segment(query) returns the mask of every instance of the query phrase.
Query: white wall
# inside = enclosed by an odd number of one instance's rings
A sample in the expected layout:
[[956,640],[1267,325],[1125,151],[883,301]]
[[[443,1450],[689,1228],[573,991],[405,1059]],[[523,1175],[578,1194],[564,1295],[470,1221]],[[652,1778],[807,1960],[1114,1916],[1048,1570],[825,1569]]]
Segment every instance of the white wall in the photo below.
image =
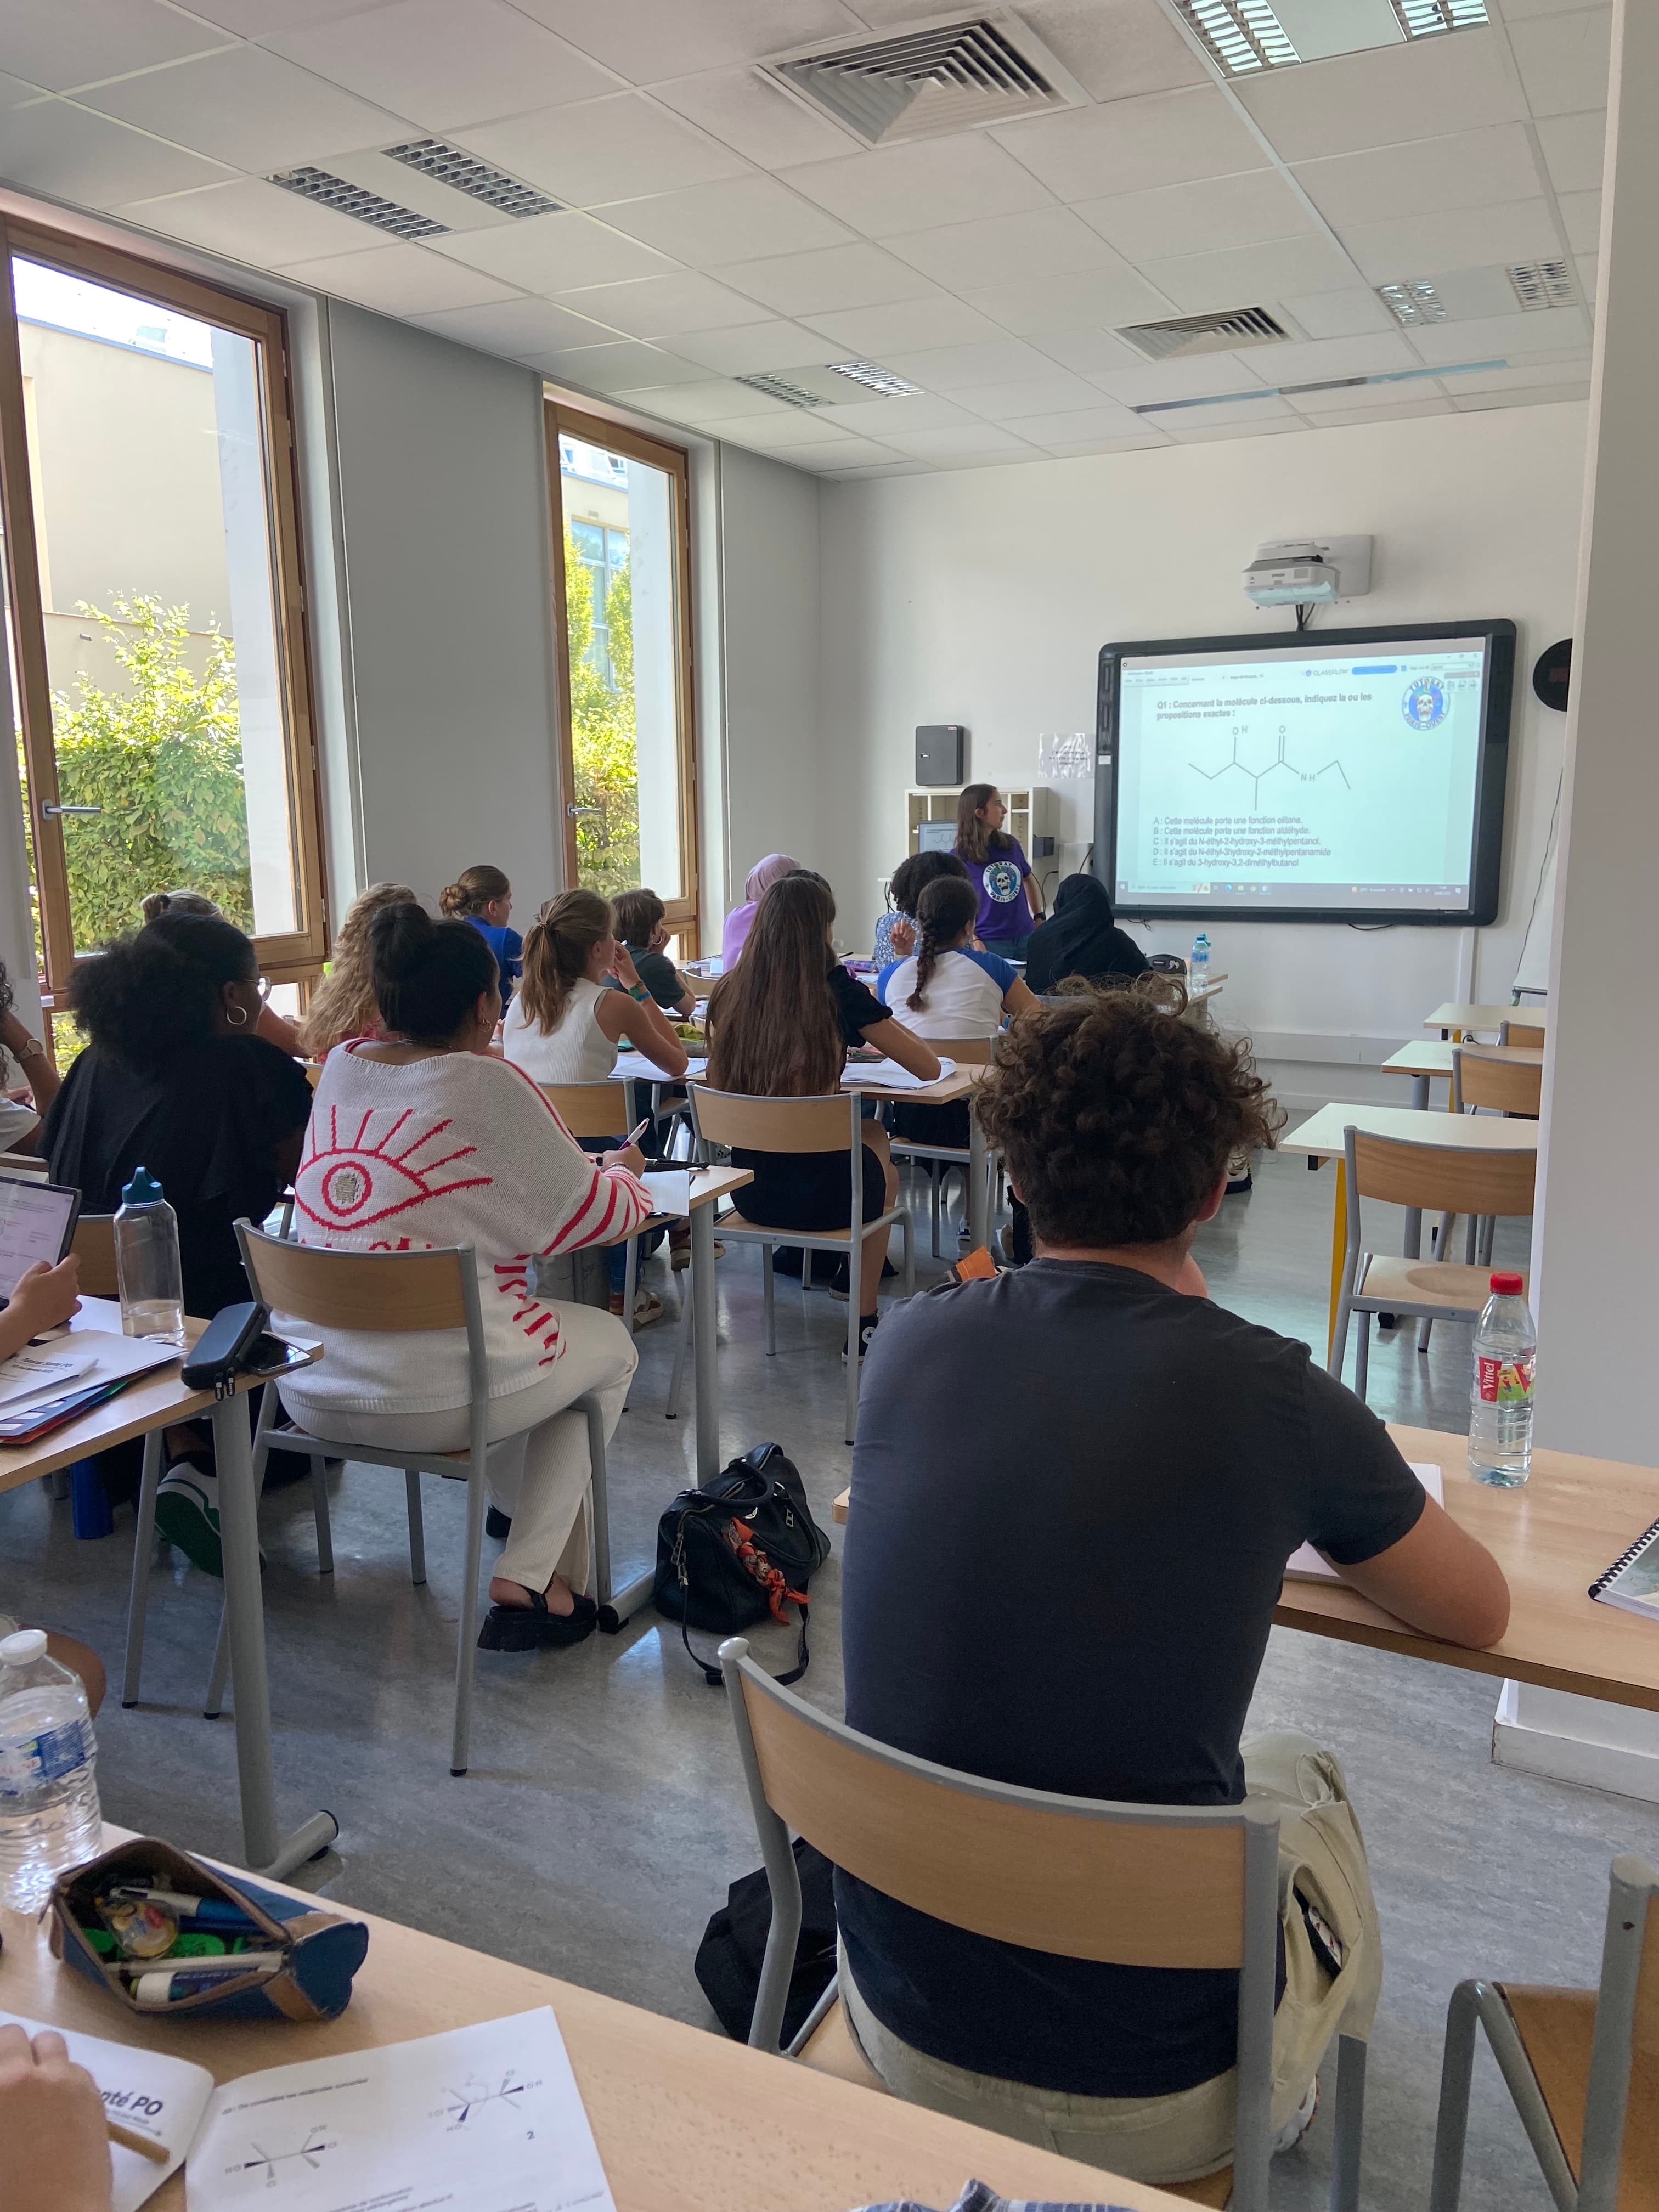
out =
[[[1372,593],[1319,622],[1363,624],[1505,616],[1521,629],[1500,920],[1486,932],[1217,923],[1212,966],[1229,972],[1223,1018],[1255,1033],[1282,1097],[1293,1103],[1329,1097],[1399,1096],[1395,1079],[1331,1067],[1417,1035],[1423,1012],[1442,997],[1465,996],[1470,952],[1476,996],[1505,997],[1522,942],[1562,758],[1564,720],[1535,702],[1528,673],[1540,650],[1571,630],[1587,410],[1576,404],[1399,421],[1147,452],[827,487],[823,493],[823,717],[817,821],[843,910],[873,901],[876,881],[903,855],[903,793],[912,781],[915,725],[939,720],[968,724],[973,778],[1035,781],[1039,734],[1093,729],[1097,653],[1109,641],[1284,628],[1284,617],[1254,613],[1237,576],[1260,540],[1320,532],[1375,536]],[[1093,830],[1091,787],[1065,786],[1058,866],[1076,868]],[[1150,949],[1184,950],[1191,927],[1167,923],[1141,934]]]

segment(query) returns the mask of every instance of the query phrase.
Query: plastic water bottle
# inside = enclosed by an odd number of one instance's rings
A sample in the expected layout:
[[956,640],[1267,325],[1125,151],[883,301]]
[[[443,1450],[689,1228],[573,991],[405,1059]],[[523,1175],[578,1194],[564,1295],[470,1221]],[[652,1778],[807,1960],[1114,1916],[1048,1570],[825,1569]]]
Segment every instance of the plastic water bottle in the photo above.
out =
[[140,1164],[122,1192],[122,1205],[114,1216],[113,1229],[124,1333],[133,1337],[156,1338],[182,1346],[184,1339],[182,1277],[176,1214],[164,1198],[161,1184]]
[[0,1901],[18,1911],[38,1911],[58,1874],[95,1856],[101,1846],[101,1816],[95,1774],[96,1742],[85,1692],[78,1675],[47,1656],[46,1632],[21,1629],[0,1641]]
[[1483,1309],[1474,1336],[1468,1464],[1474,1479],[1494,1486],[1518,1487],[1528,1479],[1532,1439],[1536,1329],[1523,1294],[1523,1279],[1519,1273],[1496,1272],[1490,1276],[1491,1295]]
[[1188,990],[1194,994],[1207,986],[1210,942],[1206,933],[1200,932],[1194,939],[1188,969]]

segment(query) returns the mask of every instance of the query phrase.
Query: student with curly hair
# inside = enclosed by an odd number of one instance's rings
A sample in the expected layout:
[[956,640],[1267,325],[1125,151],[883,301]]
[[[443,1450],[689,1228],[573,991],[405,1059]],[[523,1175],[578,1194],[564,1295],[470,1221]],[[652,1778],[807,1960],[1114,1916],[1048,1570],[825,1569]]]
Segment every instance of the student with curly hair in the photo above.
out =
[[872,958],[878,971],[915,951],[917,906],[921,894],[931,883],[948,875],[967,882],[969,870],[954,852],[923,851],[909,856],[895,869],[889,884],[890,909],[878,917],[875,929]]
[[[872,1348],[860,1409],[842,1587],[847,1721],[878,1740],[968,1773],[1079,1798],[1220,1806],[1264,1795],[1280,1810],[1282,1996],[1275,2016],[1273,2124],[1286,2148],[1311,2118],[1316,2066],[1334,2035],[1367,2035],[1381,1979],[1380,1937],[1361,1835],[1335,1759],[1299,1734],[1241,1739],[1288,1557],[1310,1540],[1367,1596],[1431,1636],[1481,1648],[1503,1636],[1510,1599],[1497,1563],[1428,1497],[1377,1419],[1296,1343],[1212,1304],[1191,1249],[1196,1230],[1218,1212],[1234,1150],[1271,1145],[1280,1121],[1247,1050],[1184,1024],[1182,988],[1157,976],[1127,990],[1073,993],[1020,1016],[984,1082],[976,1109],[1030,1211],[1038,1255],[1028,1267],[916,1297],[888,1320]],[[1143,2180],[1175,2184],[1218,2170],[1233,2157],[1237,1973],[1126,1966],[1051,1956],[962,1931],[838,1872],[842,2002],[863,2052],[896,2094]],[[992,1375],[1028,1385],[987,1390]]]
[[[145,925],[182,916],[202,916],[223,921],[227,919],[217,902],[193,889],[181,888],[147,894],[140,902],[140,915]],[[262,984],[260,1010],[255,1024],[255,1034],[293,1056],[298,1056],[302,1050],[296,1025],[289,1022],[268,1004]]]
[[298,1034],[299,1048],[311,1059],[322,1060],[338,1044],[358,1036],[379,1034],[380,1019],[375,992],[369,932],[374,915],[386,906],[419,903],[412,889],[395,882],[380,882],[368,887],[353,900],[341,923],[326,976],[314,989]]

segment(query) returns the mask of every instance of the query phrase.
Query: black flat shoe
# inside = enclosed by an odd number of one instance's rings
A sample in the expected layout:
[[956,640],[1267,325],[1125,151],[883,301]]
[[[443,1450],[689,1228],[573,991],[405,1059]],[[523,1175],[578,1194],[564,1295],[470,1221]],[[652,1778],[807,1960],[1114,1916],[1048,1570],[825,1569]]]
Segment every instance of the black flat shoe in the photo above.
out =
[[564,1648],[582,1643],[594,1632],[599,1610],[592,1599],[577,1595],[572,1615],[554,1615],[548,1608],[544,1594],[533,1593],[529,1608],[494,1604],[478,1633],[479,1650],[520,1652],[544,1648]]
[[485,1534],[494,1540],[504,1540],[510,1535],[513,1519],[491,1504],[487,1507],[485,1523]]

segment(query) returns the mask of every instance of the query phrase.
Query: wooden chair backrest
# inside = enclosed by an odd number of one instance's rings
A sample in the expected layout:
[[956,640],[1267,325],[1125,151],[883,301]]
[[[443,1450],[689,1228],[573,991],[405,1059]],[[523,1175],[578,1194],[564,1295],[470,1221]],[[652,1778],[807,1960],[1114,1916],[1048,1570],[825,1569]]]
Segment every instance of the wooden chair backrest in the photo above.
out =
[[0,1174],[16,1176],[26,1175],[47,1180],[49,1174],[48,1163],[45,1158],[38,1155],[15,1152],[0,1152]]
[[1546,1043],[1546,1030],[1540,1026],[1506,1022],[1500,1025],[1499,1040],[1503,1046],[1543,1048]]
[[77,1222],[71,1249],[80,1263],[79,1285],[81,1295],[105,1298],[118,1298],[119,1290],[113,1233],[113,1215],[82,1214]]
[[704,1141],[764,1152],[846,1152],[856,1139],[854,1111],[848,1093],[806,1098],[767,1098],[718,1091],[699,1085],[688,1086],[696,1102],[697,1127]]
[[465,1248],[397,1253],[364,1253],[299,1244],[251,1230],[245,1232],[246,1260],[257,1297],[270,1308],[319,1328],[408,1333],[467,1327],[464,1270],[475,1263]]
[[581,1084],[544,1084],[538,1086],[576,1139],[624,1137],[635,1124],[629,1110],[627,1084],[619,1079]]
[[1538,1118],[1541,1109],[1541,1068],[1491,1057],[1474,1048],[1458,1047],[1453,1052],[1455,1101],[1460,1109],[1474,1107],[1493,1109],[1514,1115]]
[[926,1040],[940,1060],[951,1059],[961,1066],[985,1066],[994,1060],[1000,1033],[993,1036],[957,1038],[929,1038]]
[[1354,1132],[1357,1196],[1407,1206],[1480,1217],[1527,1215],[1533,1212],[1537,1156],[1534,1152],[1456,1149]]
[[1154,1967],[1236,1968],[1243,1963],[1245,1826],[1237,1807],[1212,1822],[1161,1820],[1152,1811],[1022,1792],[1019,1803],[969,1777],[935,1768],[920,1773],[878,1745],[824,1717],[745,1665],[740,1680],[767,1802],[783,1820],[848,1873],[918,1910],[990,1938],[1064,1956]]

